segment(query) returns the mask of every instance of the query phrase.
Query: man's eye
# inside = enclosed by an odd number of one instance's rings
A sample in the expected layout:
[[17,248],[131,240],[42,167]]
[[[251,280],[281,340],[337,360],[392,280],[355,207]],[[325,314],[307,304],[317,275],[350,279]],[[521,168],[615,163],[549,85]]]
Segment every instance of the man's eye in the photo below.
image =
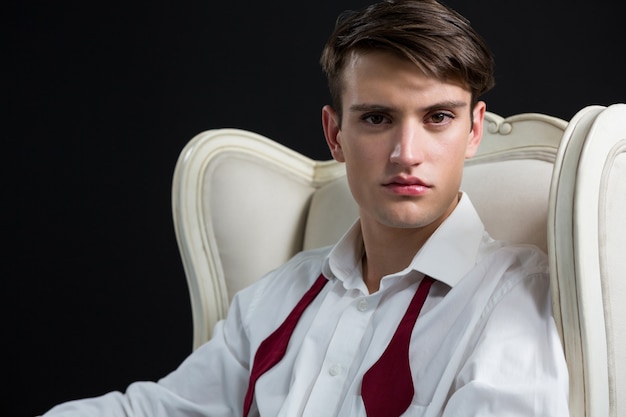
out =
[[362,120],[363,120],[368,123],[376,125],[384,123],[386,121],[386,117],[382,115],[378,114],[370,114],[362,116]]
[[454,119],[454,116],[451,114],[443,112],[439,112],[439,113],[432,114],[429,118],[430,122],[437,124],[440,124],[445,122],[449,120],[450,119]]

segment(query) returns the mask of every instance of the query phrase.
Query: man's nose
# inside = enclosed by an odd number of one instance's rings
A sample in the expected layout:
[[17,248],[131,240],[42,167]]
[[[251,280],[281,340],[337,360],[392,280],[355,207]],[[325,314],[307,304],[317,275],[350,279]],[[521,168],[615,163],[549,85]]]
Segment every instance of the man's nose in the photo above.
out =
[[424,161],[424,151],[425,141],[424,132],[420,132],[417,128],[408,126],[399,130],[397,134],[394,138],[392,151],[390,157],[391,163],[402,166],[414,166]]

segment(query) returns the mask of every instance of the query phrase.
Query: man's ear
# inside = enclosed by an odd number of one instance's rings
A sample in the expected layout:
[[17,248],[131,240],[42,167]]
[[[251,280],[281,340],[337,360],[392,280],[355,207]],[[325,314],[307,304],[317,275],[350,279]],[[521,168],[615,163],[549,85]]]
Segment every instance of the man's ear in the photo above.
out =
[[481,141],[483,133],[484,119],[486,108],[486,104],[482,101],[478,101],[473,110],[472,109],[473,115],[472,128],[469,134],[468,143],[466,149],[465,158],[467,159],[473,157],[477,151]]
[[329,105],[325,105],[322,109],[322,122],[324,134],[331,153],[334,159],[339,162],[346,162],[343,153],[340,141],[340,137],[341,131],[339,125],[338,115],[334,109]]

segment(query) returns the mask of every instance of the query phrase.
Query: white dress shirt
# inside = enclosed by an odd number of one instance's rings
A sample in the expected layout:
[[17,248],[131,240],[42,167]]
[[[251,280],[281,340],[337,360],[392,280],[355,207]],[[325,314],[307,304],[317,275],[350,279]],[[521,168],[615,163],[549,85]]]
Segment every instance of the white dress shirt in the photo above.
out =
[[568,377],[563,352],[552,316],[547,258],[535,247],[506,245],[489,237],[467,195],[463,194],[459,205],[429,239],[405,270],[384,277],[377,293],[369,294],[362,278],[360,266],[364,248],[358,221],[335,246],[301,253],[234,297],[227,318],[216,326],[212,339],[189,356],[174,372],[157,382],[140,382],[130,385],[125,394],[115,392],[97,398],[66,403],[53,408],[46,416],[90,416],[201,417],[240,416],[253,358],[259,344],[278,327],[322,271],[329,282],[306,310],[297,325],[284,358],[258,380],[250,416],[320,417],[325,416],[366,416],[360,390],[362,376],[380,357],[392,336],[422,278],[426,275],[436,279],[413,330],[410,346],[410,361],[415,393],[405,416],[568,416]]

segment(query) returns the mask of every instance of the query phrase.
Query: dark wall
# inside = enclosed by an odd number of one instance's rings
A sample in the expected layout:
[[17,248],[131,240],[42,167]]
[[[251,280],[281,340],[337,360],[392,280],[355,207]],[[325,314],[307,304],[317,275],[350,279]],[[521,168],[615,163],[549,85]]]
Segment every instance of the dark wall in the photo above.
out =
[[[192,339],[190,304],[171,219],[170,191],[173,168],[181,148],[193,135],[210,128],[235,127],[253,130],[317,159],[329,159],[320,125],[320,109],[328,100],[325,83],[318,65],[319,53],[339,10],[366,5],[369,1],[325,1],[303,3],[290,1],[241,2],[157,1],[141,5],[130,2],[23,2],[12,5],[2,19],[8,31],[3,86],[2,156],[4,245],[2,260],[2,277],[5,359],[0,416],[33,416],[62,401],[124,389],[132,380],[155,379],[172,370],[190,352]],[[626,102],[624,63],[626,31],[616,9],[618,3],[605,0],[586,3],[543,0],[505,2],[449,0],[449,4],[465,14],[489,42],[497,58],[497,87],[487,95],[488,109],[504,116],[522,112],[541,112],[568,119],[586,105]]]

